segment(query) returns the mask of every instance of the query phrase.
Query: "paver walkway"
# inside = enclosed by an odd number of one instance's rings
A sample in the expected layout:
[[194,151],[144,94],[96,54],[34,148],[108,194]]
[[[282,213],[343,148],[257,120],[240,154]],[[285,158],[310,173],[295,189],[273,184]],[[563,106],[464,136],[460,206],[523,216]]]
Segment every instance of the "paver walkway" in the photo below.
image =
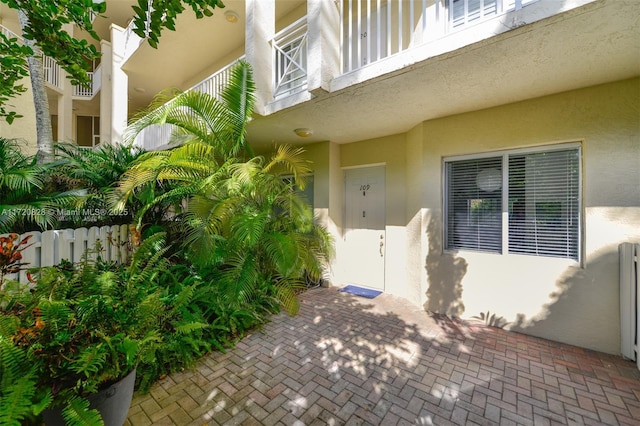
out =
[[640,373],[632,362],[617,357],[507,331],[430,315],[400,298],[384,294],[371,300],[345,294],[333,289],[312,289],[302,295],[302,307],[297,317],[277,316],[259,332],[252,333],[226,354],[214,353],[199,362],[197,369],[170,376],[158,383],[149,394],[135,396],[126,425],[349,425],[378,424],[385,425],[512,424],[535,425],[564,424],[640,424]]

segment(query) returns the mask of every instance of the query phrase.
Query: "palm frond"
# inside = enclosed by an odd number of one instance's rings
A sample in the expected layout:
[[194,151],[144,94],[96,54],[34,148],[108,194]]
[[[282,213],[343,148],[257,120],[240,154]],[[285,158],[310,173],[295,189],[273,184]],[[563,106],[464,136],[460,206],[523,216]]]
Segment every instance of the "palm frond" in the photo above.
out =
[[234,142],[230,152],[234,156],[245,152],[249,157],[253,157],[253,152],[250,146],[245,140],[246,132],[246,127],[250,120],[252,115],[255,102],[255,83],[253,79],[251,65],[245,61],[239,61],[237,65],[232,68],[229,83],[222,92],[221,97],[229,112],[228,118],[230,121],[229,133],[228,138]]
[[310,161],[305,158],[304,153],[304,149],[300,147],[294,147],[287,145],[282,145],[277,148],[276,152],[268,163],[264,167],[265,172],[277,173],[281,174],[286,173],[292,174],[298,185],[302,189],[304,189],[304,176],[312,172]]
[[231,306],[236,306],[241,302],[247,302],[255,294],[260,275],[259,269],[259,265],[255,256],[248,251],[243,253],[234,253],[227,259],[228,268],[222,272],[219,283],[222,294],[223,300]]
[[275,282],[275,287],[276,297],[289,315],[294,315],[298,312],[300,307],[296,292],[304,288],[304,284],[301,279],[291,278],[284,279],[284,278]]
[[272,232],[264,236],[263,242],[266,254],[270,264],[274,267],[278,274],[283,277],[289,277],[302,276],[301,261],[301,257],[303,254],[304,246],[302,243],[303,237],[299,234],[295,232],[286,233],[280,232]]

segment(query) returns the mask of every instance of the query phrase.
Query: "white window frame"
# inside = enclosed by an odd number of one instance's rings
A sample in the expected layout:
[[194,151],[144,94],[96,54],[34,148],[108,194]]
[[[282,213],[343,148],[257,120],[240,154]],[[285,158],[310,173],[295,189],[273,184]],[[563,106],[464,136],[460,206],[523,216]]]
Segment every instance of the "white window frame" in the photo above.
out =
[[[541,145],[533,147],[494,151],[472,154],[444,157],[442,161],[442,177],[443,245],[443,252],[451,252],[470,251],[499,256],[526,256],[567,260],[582,264],[583,254],[583,225],[584,221],[583,202],[583,154],[581,141]],[[509,253],[509,156],[566,150],[577,149],[578,153],[578,209],[577,258],[548,256],[523,253]],[[451,249],[447,247],[448,235],[449,200],[447,174],[447,163],[466,160],[473,160],[497,157],[502,157],[502,205],[501,214],[502,238],[501,253],[490,251],[469,249],[465,248],[457,249]]]

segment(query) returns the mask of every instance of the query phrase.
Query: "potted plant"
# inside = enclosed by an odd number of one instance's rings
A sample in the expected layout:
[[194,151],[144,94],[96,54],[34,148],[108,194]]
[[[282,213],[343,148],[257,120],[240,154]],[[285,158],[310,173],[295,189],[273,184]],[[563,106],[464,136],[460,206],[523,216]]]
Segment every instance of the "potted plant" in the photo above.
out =
[[[5,282],[0,289],[0,378],[2,385],[0,392],[0,408],[6,409],[0,416],[0,424],[18,424],[25,419],[36,419],[46,406],[54,411],[43,410],[45,425],[63,423],[70,425],[110,424],[121,426],[125,422],[132,395],[136,364],[152,356],[161,341],[159,323],[164,307],[155,277],[166,267],[163,244],[164,234],[155,234],[141,244],[126,267],[102,262],[99,258],[93,262],[86,257],[77,265],[66,263],[53,267],[43,268],[38,271],[31,286],[21,286],[15,282]],[[114,391],[125,395],[124,406],[101,411],[96,405],[112,397]],[[30,401],[29,407],[11,407],[11,401],[22,398]],[[125,378],[130,389],[123,391],[112,386]],[[16,389],[9,386],[26,379]],[[98,393],[106,389],[107,394]]]

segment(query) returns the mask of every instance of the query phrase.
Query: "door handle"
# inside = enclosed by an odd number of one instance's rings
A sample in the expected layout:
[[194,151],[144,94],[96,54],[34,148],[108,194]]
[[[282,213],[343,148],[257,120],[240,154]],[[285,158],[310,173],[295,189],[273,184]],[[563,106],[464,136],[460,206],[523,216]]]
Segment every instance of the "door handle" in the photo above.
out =
[[383,256],[383,252],[382,250],[384,245],[383,241],[380,241],[379,248],[380,255],[381,257]]

